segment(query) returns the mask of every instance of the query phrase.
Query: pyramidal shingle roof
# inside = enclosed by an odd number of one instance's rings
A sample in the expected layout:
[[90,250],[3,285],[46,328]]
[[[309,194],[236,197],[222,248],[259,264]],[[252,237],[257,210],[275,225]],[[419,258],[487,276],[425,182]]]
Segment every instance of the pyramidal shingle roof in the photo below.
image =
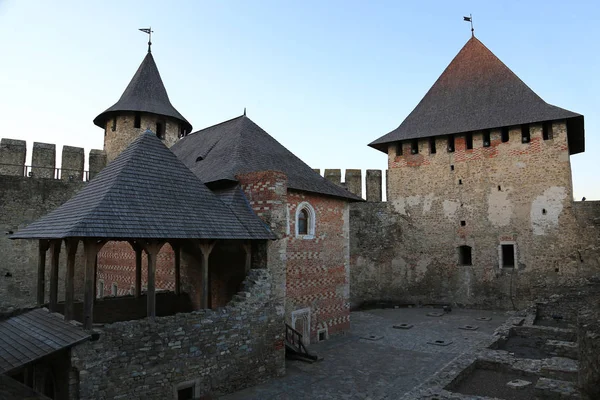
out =
[[573,112],[548,104],[535,93],[483,44],[473,36],[460,51],[419,103],[398,128],[372,142],[368,145],[386,153],[388,143],[405,140],[422,138],[539,122],[563,119],[573,120],[573,129],[569,129],[569,146],[571,154],[584,151],[583,116]]
[[99,127],[104,128],[106,120],[112,118],[113,115],[119,112],[127,111],[152,113],[173,118],[180,120],[187,132],[192,131],[192,126],[172,105],[170,101],[156,64],[152,55],[152,53],[148,52],[118,102],[96,117],[93,122]]
[[149,238],[174,239],[186,238],[195,239],[276,239],[275,235],[248,207],[232,210],[239,202],[227,205],[212,192],[151,132],[147,131],[139,137],[71,199],[47,215],[11,236],[11,238],[56,239],[70,237],[91,237],[115,239]]
[[274,170],[286,173],[288,181],[288,188],[327,195],[354,201],[362,201],[359,197],[325,179],[286,148],[245,115],[238,117],[193,133],[179,140],[171,149],[197,177],[206,183],[221,181],[237,181],[236,176],[240,174],[261,171]]

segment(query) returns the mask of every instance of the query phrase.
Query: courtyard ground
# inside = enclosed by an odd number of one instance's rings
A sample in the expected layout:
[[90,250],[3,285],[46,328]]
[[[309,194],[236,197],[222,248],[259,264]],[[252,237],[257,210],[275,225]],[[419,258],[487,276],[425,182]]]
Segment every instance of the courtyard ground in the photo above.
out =
[[[311,345],[310,350],[323,357],[322,361],[310,364],[299,361],[286,361],[286,376],[222,397],[223,400],[262,399],[373,399],[395,400],[422,383],[461,354],[471,349],[482,340],[489,338],[497,327],[506,321],[507,313],[500,311],[491,311],[455,309],[441,316],[427,316],[428,313],[442,313],[442,309],[422,308],[402,308],[398,309],[383,309],[353,312],[351,316],[351,330],[346,335]],[[409,329],[397,329],[392,326],[401,324],[414,325]],[[458,329],[467,325],[472,327],[477,326],[476,330]],[[476,320],[480,317],[492,317],[489,321]],[[444,341],[435,345],[436,341]]]

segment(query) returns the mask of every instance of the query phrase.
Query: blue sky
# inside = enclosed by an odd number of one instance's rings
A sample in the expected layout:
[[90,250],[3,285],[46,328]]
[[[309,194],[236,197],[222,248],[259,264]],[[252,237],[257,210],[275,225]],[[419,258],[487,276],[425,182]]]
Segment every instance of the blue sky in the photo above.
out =
[[173,104],[193,125],[195,130],[238,116],[247,106],[249,117],[314,168],[386,168],[386,155],[367,147],[368,143],[397,127],[414,107],[468,39],[471,31],[461,17],[473,13],[476,36],[547,102],[586,115],[586,152],[572,157],[575,198],[600,199],[600,184],[596,177],[600,158],[599,114],[600,32],[598,26],[600,3],[591,1],[414,1],[222,1],[80,1],[0,0],[0,97],[1,137],[43,142],[102,149],[103,131],[92,124],[92,119],[117,100],[145,55],[147,37],[136,29],[153,25],[153,53]]

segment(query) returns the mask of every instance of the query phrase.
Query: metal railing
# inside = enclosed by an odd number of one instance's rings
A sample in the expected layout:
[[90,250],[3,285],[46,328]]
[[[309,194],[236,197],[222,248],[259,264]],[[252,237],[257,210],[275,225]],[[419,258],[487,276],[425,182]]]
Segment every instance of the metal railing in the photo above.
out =
[[13,164],[0,163],[0,175],[9,175],[31,177],[37,177],[61,180],[76,181],[83,181],[88,182],[90,179],[89,171],[72,169],[66,169],[51,167],[33,166],[29,165]]

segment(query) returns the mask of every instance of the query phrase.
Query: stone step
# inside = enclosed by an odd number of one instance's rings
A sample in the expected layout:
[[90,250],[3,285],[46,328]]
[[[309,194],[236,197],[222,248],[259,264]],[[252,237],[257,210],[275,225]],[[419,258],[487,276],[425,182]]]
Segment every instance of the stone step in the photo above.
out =
[[554,357],[542,360],[540,372],[540,375],[546,378],[561,380],[563,381],[576,382],[578,378],[578,362],[569,358],[559,357]]
[[534,391],[536,399],[545,400],[577,400],[582,398],[575,383],[566,381],[541,377],[536,384]]
[[576,360],[578,359],[578,346],[576,342],[565,341],[555,340],[547,340],[544,346],[544,350],[548,352],[549,354],[560,357],[564,357]]

